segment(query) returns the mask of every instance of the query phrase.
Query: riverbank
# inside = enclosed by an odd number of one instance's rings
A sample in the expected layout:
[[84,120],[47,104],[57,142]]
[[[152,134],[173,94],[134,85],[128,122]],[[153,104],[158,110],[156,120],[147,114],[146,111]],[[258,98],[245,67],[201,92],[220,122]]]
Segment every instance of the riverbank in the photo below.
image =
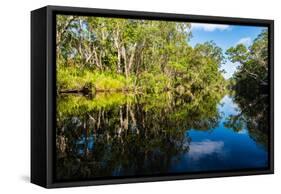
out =
[[200,80],[192,79],[187,79],[185,75],[181,75],[184,78],[168,76],[162,73],[156,73],[144,72],[138,75],[131,75],[127,77],[125,75],[116,73],[117,72],[105,71],[102,72],[98,71],[91,71],[86,69],[82,70],[75,68],[66,67],[68,68],[58,68],[57,73],[57,89],[58,93],[75,93],[92,94],[104,92],[112,93],[113,92],[121,92],[125,93],[129,92],[138,93],[153,93],[157,94],[168,91],[174,91],[180,94],[188,94],[191,96],[196,92],[202,90],[207,90],[222,91],[226,89],[225,82],[212,83],[204,82]]

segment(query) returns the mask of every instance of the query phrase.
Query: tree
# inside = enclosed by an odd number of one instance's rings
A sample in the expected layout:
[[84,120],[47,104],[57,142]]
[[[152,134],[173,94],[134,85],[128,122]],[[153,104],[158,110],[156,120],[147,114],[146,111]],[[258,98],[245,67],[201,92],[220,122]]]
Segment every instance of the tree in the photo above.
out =
[[[188,42],[191,36],[190,23],[146,20],[110,18],[60,15],[57,18],[57,57],[59,78],[65,82],[57,88],[76,85],[82,86],[88,83],[99,88],[120,87],[118,90],[126,90],[133,85],[140,90],[146,90],[145,87],[149,85],[156,88],[150,88],[149,91],[160,92],[168,89],[170,90],[179,87],[190,93],[191,91],[215,86],[223,83],[222,74],[219,69],[224,60],[221,49],[213,42],[207,42],[203,44],[199,44],[193,49]],[[106,87],[97,85],[98,83],[95,77],[99,73],[104,72],[106,79],[103,83],[108,83]],[[109,83],[118,77],[120,84]],[[70,82],[79,82],[79,84],[73,84]]]
[[238,70],[235,74],[234,76],[237,81],[243,81],[241,80],[251,79],[256,81],[258,85],[263,84],[263,85],[267,85],[268,75],[268,32],[269,31],[265,30],[260,34],[257,37],[254,41],[252,45],[247,48],[246,47],[245,45],[241,44],[237,45],[236,47],[232,47],[228,49],[226,53],[231,61],[234,62],[238,62],[240,65]]

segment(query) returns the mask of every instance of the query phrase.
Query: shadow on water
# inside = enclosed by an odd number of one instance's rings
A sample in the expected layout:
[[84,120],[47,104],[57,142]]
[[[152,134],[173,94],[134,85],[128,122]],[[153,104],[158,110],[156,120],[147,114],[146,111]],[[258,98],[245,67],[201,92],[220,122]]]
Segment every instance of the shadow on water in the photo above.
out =
[[[56,165],[56,176],[57,180],[87,179],[112,176],[122,176],[147,175],[174,172],[185,172],[213,170],[219,170],[258,167],[266,165],[265,156],[267,152],[265,148],[267,144],[266,138],[267,132],[264,128],[266,124],[262,125],[261,114],[265,114],[259,102],[255,108],[256,114],[253,113],[253,107],[247,107],[243,101],[236,96],[227,96],[223,98],[223,94],[211,94],[207,92],[198,93],[195,97],[185,96],[180,96],[167,92],[160,95],[140,95],[116,93],[104,93],[98,94],[92,99],[77,95],[63,95],[58,97],[56,141],[57,154]],[[253,158],[243,163],[233,161],[233,156],[238,157],[247,154]],[[249,149],[242,150],[238,142],[244,142]],[[253,160],[261,161],[251,167]]]

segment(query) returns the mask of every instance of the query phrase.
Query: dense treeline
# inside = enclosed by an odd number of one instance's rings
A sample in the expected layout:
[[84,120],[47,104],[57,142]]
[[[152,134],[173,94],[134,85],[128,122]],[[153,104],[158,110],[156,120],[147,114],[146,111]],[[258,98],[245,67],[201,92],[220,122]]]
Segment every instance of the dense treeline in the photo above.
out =
[[[197,45],[193,47],[189,45],[189,40],[192,36],[190,23],[143,20],[58,15],[57,20],[57,83],[58,93],[78,91],[91,93],[95,95],[57,95],[56,144],[56,179],[61,180],[78,178],[92,178],[108,176],[162,173],[169,171],[171,164],[189,151],[191,140],[188,134],[190,130],[210,131],[219,126],[224,116],[218,106],[226,93],[230,93],[238,106],[237,115],[228,115],[224,122],[224,126],[238,132],[246,128],[253,139],[265,147],[268,143],[268,97],[265,92],[268,87],[268,36],[267,31],[263,31],[249,47],[240,44],[228,49],[226,53],[231,61],[240,64],[233,76],[227,81],[223,78],[220,66],[225,60],[221,49],[212,41]],[[224,90],[227,84],[231,90]]]
[[85,86],[93,86],[98,90],[114,90],[118,91],[131,90],[149,93],[157,93],[167,90],[175,90],[186,93],[192,94],[195,90],[207,89],[218,90],[224,88],[224,79],[219,69],[221,64],[224,60],[221,48],[217,47],[214,42],[207,42],[203,44],[199,44],[192,48],[188,43],[191,36],[190,23],[159,21],[107,18],[72,16],[65,16],[61,15],[57,17],[57,46],[58,90],[64,90],[81,88]]

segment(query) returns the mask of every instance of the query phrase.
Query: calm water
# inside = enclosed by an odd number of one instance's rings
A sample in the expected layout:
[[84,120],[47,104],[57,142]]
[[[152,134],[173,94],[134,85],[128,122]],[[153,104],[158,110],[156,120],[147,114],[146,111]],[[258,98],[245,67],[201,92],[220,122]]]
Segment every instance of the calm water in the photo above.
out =
[[149,97],[115,94],[108,94],[89,99],[85,97],[71,95],[60,98],[58,102],[57,139],[56,145],[57,149],[56,174],[58,180],[88,179],[115,176],[128,176],[172,173],[197,172],[261,168],[267,167],[268,163],[267,128],[265,108],[258,103],[257,107],[239,107],[238,102],[243,106],[243,101],[235,99],[229,95],[213,97],[201,94],[199,98],[191,99],[187,97],[176,97],[170,94],[164,94],[159,97]]
[[222,116],[217,127],[209,131],[199,131],[195,129],[188,130],[185,135],[191,138],[190,151],[182,155],[179,162],[174,162],[171,166],[171,171],[181,172],[184,171],[198,171],[221,170],[255,168],[259,168],[266,167],[268,162],[268,157],[267,148],[252,139],[246,126],[246,123],[243,123],[243,128],[238,132],[225,127],[225,123],[228,117],[232,115],[237,115],[241,112],[239,108],[233,101],[227,94],[221,101],[217,108]]

